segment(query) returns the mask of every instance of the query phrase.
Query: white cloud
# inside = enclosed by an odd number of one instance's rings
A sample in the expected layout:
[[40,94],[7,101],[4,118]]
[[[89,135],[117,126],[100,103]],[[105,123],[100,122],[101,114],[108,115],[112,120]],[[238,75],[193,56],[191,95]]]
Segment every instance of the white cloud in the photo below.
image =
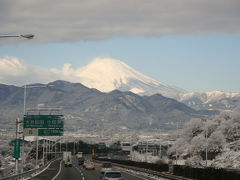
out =
[[5,78],[3,77],[14,77],[21,76],[25,74],[26,74],[27,70],[27,65],[21,60],[17,58],[13,57],[5,57],[7,58],[0,59],[0,78],[3,79]]
[[224,33],[240,33],[240,1],[238,0],[162,0],[128,0],[123,1],[115,0],[48,0],[35,1],[29,0],[8,0],[6,1],[0,1],[0,13],[1,33],[9,34],[22,33],[32,33],[36,35],[34,41],[47,42],[72,41],[85,40],[95,40],[123,36],[152,36],[170,34],[187,34]]
[[21,85],[31,83],[44,83],[57,79],[57,75],[51,72],[50,70],[39,67],[32,66],[27,64],[22,60],[15,57],[6,57],[0,59],[0,83],[6,84]]
[[34,66],[27,64],[22,60],[16,57],[6,57],[4,58],[0,58],[0,83],[6,84],[17,85],[22,85],[32,83],[48,83],[52,81],[59,80],[64,80],[72,82],[80,82],[81,79],[78,74],[81,68],[78,68],[74,69],[71,64],[64,64],[62,68],[60,69],[54,68],[50,68],[50,69]]

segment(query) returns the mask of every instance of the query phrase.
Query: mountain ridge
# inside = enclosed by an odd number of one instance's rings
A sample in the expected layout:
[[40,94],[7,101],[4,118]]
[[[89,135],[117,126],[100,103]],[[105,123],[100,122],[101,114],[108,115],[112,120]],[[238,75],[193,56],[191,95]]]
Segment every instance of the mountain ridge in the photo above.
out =
[[124,92],[129,91],[142,96],[150,96],[156,94],[161,94],[167,97],[175,99],[195,109],[200,110],[211,109],[224,110],[234,109],[237,105],[237,103],[233,103],[232,100],[239,99],[240,101],[240,93],[235,93],[216,91],[212,91],[200,93],[190,93],[180,88],[164,84],[145,75],[137,71],[123,62],[119,60],[108,58],[97,58],[81,69],[78,73],[80,79],[79,81],[86,86],[91,88],[95,88],[103,92],[109,92],[117,89]]
[[[36,108],[38,104],[45,105],[45,107],[62,107],[66,115],[66,127],[68,130],[75,127],[83,127],[90,130],[93,128],[109,127],[113,127],[123,126],[132,129],[159,128],[173,128],[168,125],[169,123],[179,121],[184,122],[189,120],[194,117],[200,117],[202,114],[195,110],[173,99],[165,97],[159,94],[151,96],[140,96],[131,92],[122,92],[117,90],[107,93],[101,92],[95,89],[91,89],[79,83],[72,83],[65,81],[57,81],[46,84],[54,86],[50,88],[31,88],[27,89],[27,108]],[[4,92],[6,90],[5,96],[1,96],[0,111],[3,116],[0,117],[1,124],[9,123],[13,125],[15,121],[8,122],[10,120],[14,120],[17,116],[21,116],[23,112],[23,87],[15,87],[14,91],[6,91],[10,86],[0,86],[0,91]]]

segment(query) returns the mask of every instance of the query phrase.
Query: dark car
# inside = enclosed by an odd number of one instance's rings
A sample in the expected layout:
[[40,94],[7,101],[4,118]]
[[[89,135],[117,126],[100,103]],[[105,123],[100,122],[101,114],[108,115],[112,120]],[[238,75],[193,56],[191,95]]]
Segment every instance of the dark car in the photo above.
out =
[[82,157],[78,159],[78,162],[79,166],[83,165],[84,163],[84,158]]
[[109,171],[112,170],[112,164],[108,162],[104,162],[101,167],[101,170],[100,170],[103,175],[105,172],[105,171]]

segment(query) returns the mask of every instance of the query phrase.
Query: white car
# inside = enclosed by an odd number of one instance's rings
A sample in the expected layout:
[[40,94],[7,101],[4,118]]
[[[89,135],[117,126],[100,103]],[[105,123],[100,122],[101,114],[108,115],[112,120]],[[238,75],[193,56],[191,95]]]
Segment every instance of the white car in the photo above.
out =
[[102,179],[103,180],[124,180],[124,178],[122,176],[120,171],[106,171],[103,176]]

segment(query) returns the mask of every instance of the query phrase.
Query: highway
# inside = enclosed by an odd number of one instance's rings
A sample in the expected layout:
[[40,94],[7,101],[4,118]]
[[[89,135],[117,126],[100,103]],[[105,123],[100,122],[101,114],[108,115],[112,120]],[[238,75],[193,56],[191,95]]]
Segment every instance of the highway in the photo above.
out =
[[[101,177],[100,170],[101,164],[96,164],[95,162],[95,170],[86,170],[82,168],[82,167],[78,165],[76,159],[73,163],[73,167],[64,167],[63,162],[61,165],[61,170],[54,174],[56,175],[52,176],[55,177],[55,180],[100,180],[100,175]],[[113,167],[114,170],[120,170],[124,178],[124,180],[166,180],[162,178],[151,178],[146,175],[140,174],[140,175],[133,172],[129,172],[126,170],[120,169],[117,167]]]
[[[80,167],[77,165],[75,163],[73,167],[66,167],[62,166],[62,169],[59,175],[56,179],[57,180],[99,180],[101,175],[100,172],[100,164],[96,164],[96,169],[94,170],[86,170],[81,167]],[[129,173],[125,171],[121,170],[119,171],[121,171],[124,178],[124,180],[154,180],[153,178],[145,177]],[[120,170],[116,167],[114,167],[115,170]],[[158,179],[160,180],[160,178]]]
[[57,174],[60,170],[60,164],[61,160],[57,160],[55,161],[44,171],[40,173],[36,176],[30,179],[33,180],[52,180],[54,176],[58,175]]
[[[72,167],[65,167],[62,161],[58,160],[54,162],[50,165],[48,169],[40,173],[36,176],[30,179],[35,180],[100,180],[100,176],[101,176],[100,172],[101,164],[95,163],[95,170],[86,170],[81,166],[78,165],[76,159],[74,159]],[[113,167],[113,171],[114,170],[122,171],[121,172],[124,178],[124,180],[165,180],[167,179],[156,177],[150,177],[147,175],[143,173],[139,173],[129,170],[117,167]]]

